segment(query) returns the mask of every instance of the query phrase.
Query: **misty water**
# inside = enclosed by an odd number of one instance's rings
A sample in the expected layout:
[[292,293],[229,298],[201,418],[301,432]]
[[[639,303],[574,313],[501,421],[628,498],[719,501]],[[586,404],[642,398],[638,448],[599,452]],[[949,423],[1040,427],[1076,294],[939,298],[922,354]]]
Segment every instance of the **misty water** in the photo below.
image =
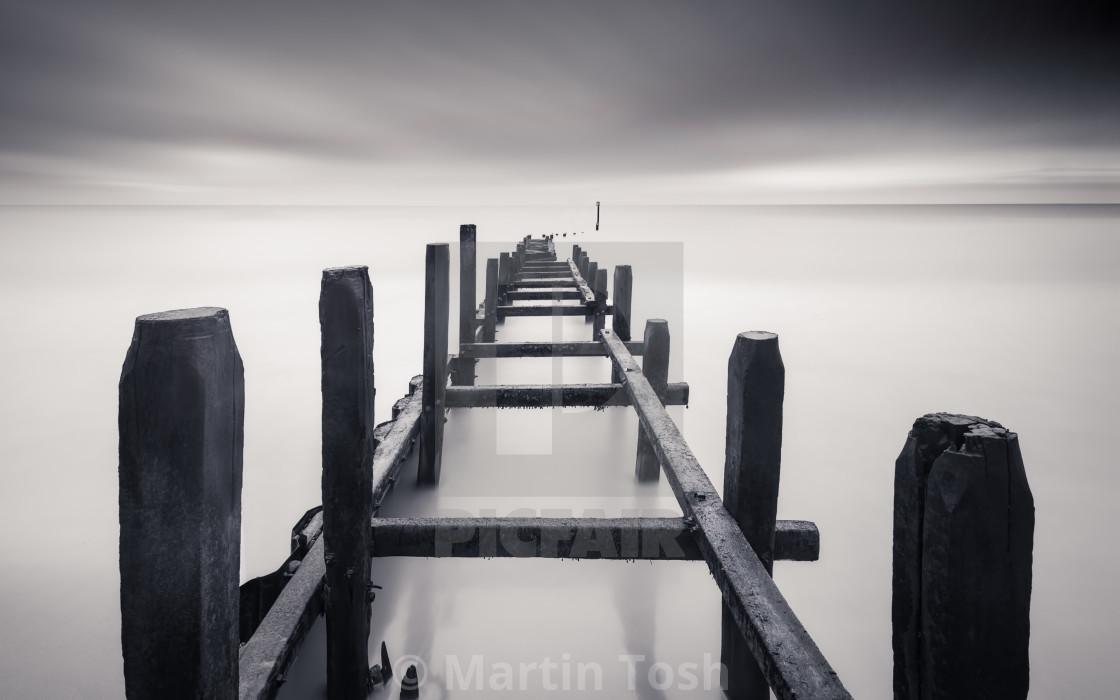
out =
[[[0,279],[5,341],[0,347],[0,466],[2,470],[0,696],[18,698],[122,698],[117,555],[117,380],[137,314],[209,304],[228,308],[245,367],[246,409],[241,580],[273,571],[288,553],[288,531],[303,512],[320,501],[318,289],[323,267],[366,263],[374,285],[377,416],[383,421],[420,367],[424,244],[457,240],[458,224],[477,223],[481,258],[509,249],[525,234],[579,232],[556,240],[562,256],[577,242],[601,265],[634,267],[634,319],[667,318],[673,336],[670,380],[690,383],[690,404],[671,411],[716,487],[722,487],[726,362],[736,332],[755,329],[778,332],[787,373],[780,518],[814,520],[822,531],[820,561],[775,565],[778,586],[851,692],[862,699],[891,696],[890,589],[893,464],[914,418],[931,411],[984,415],[1018,432],[1036,507],[1030,679],[1033,697],[1102,697],[1110,693],[1117,640],[1115,500],[1119,495],[1113,441],[1119,417],[1120,207],[612,207],[596,233],[592,208],[0,208]],[[449,658],[465,671],[476,655],[488,675],[493,664],[558,663],[551,678],[577,691],[579,664],[601,669],[603,697],[721,697],[704,687],[704,663],[718,661],[720,597],[701,562],[375,559],[371,660],[384,639],[394,660],[411,654],[428,666],[422,698],[494,696],[457,687]],[[680,513],[666,482],[639,486],[632,477],[637,420],[630,408],[536,410],[455,409],[449,412],[440,487],[417,491],[413,456],[382,515],[663,515]],[[478,382],[608,381],[609,363],[600,358],[480,361]],[[311,633],[280,697],[325,697],[322,622]],[[590,339],[590,324],[568,319],[508,319],[498,339]],[[675,674],[664,691],[652,690],[644,677],[651,663]],[[633,693],[623,655],[644,656]],[[543,694],[539,670],[529,677],[529,697]],[[686,668],[701,687],[687,690]]]

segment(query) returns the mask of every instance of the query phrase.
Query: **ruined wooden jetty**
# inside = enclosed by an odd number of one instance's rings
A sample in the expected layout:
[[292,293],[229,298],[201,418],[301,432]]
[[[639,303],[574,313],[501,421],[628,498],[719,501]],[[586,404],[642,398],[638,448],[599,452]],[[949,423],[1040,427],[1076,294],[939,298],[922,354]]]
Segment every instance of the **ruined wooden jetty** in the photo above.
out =
[[[273,573],[237,588],[244,405],[241,362],[224,309],[196,309],[139,317],[120,383],[120,491],[122,639],[127,695],[131,698],[273,698],[316,616],[326,614],[328,694],[333,698],[365,698],[370,686],[391,674],[384,646],[381,665],[368,667],[372,558],[387,556],[660,559],[704,560],[723,597],[721,654],[727,694],[741,698],[848,698],[848,692],[771,578],[774,560],[817,560],[821,538],[812,522],[777,520],[785,372],[776,334],[753,331],[736,336],[729,360],[723,497],[711,483],[664,406],[687,403],[688,385],[668,380],[670,334],[665,320],[647,320],[641,340],[632,340],[632,269],[622,264],[613,270],[613,304],[608,303],[608,274],[578,245],[561,261],[552,236],[522,239],[513,250],[485,261],[484,300],[476,304],[476,227],[460,229],[458,353],[448,355],[450,252],[448,244],[427,245],[422,370],[393,408],[392,420],[375,424],[372,287],[365,267],[333,268],[323,272],[319,309],[322,338],[322,507],[309,510],[292,531],[292,555]],[[1014,433],[983,419],[939,414],[919,418],[896,465],[894,619],[896,698],[976,697],[1002,682],[1013,691],[999,697],[1025,697],[1033,507]],[[634,467],[636,480],[656,480],[663,471],[682,511],[680,518],[378,518],[377,511],[396,483],[403,459],[418,444],[418,483],[436,485],[440,479],[445,416],[448,408],[599,406],[632,405],[640,424]],[[480,358],[601,356],[612,362],[612,381],[601,384],[475,386],[475,365]],[[519,316],[583,316],[593,326],[587,342],[504,342],[497,339],[497,324]]]

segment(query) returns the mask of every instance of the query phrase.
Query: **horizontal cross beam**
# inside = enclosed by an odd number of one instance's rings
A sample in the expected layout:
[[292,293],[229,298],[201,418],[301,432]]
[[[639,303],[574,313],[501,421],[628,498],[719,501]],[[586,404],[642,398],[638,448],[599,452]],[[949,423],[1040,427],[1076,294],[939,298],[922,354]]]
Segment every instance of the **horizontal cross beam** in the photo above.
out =
[[[583,356],[597,356],[604,357],[608,354],[602,343],[597,341],[570,341],[568,342],[504,342],[461,344],[460,349],[460,357],[477,358],[547,357],[566,356],[570,357]],[[634,355],[642,355],[644,351],[644,342],[627,342],[627,349]]]
[[[538,408],[554,406],[590,406],[594,407],[630,405],[630,398],[621,384],[589,384],[549,385],[528,385],[450,386],[446,389],[445,405],[449,408]],[[669,383],[665,397],[665,405],[686,405],[688,401],[688,383]]]
[[542,279],[538,280],[528,279],[512,282],[507,285],[507,289],[546,288],[557,288],[570,287],[574,288],[578,287],[578,283],[573,279]]
[[[514,316],[589,316],[595,313],[595,308],[582,305],[558,305],[536,305],[514,306],[503,305],[497,307],[497,314],[499,318]],[[610,306],[606,312],[610,314]]]
[[[703,560],[703,555],[690,529],[690,523],[680,518],[373,518],[371,556],[447,557],[464,558],[547,558],[647,560]],[[813,522],[779,520],[775,535],[775,559],[814,562],[819,556],[819,532]]]
[[692,518],[696,526],[694,535],[712,574],[734,619],[771,688],[781,700],[808,699],[851,699],[850,695],[797,617],[747,541],[733,516],[726,510],[718,494],[652,387],[623,343],[610,329],[603,329],[601,335],[648,437],[685,516]]
[[583,297],[578,291],[557,289],[552,291],[524,291],[520,290],[507,292],[506,298],[511,301],[550,300],[556,301],[567,300],[578,300]]

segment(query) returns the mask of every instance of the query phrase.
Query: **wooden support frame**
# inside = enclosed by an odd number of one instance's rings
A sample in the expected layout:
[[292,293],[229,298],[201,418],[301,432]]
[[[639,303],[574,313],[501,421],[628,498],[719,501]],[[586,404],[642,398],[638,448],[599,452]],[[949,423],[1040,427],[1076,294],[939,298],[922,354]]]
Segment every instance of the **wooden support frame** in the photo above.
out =
[[735,621],[772,689],[781,700],[851,698],[835,672],[800,622],[750,546],[733,516],[726,510],[713,486],[639,366],[613,331],[605,329],[601,334],[612,358],[623,374],[624,384],[685,516],[692,518],[696,525],[694,535]]

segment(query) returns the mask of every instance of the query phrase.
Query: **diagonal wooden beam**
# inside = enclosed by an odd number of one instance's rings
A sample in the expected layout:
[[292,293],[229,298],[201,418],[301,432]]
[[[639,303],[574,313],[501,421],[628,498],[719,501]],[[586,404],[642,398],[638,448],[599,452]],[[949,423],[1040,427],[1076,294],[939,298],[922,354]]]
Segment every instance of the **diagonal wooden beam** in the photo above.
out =
[[832,668],[790,607],[745,538],[736,521],[723,505],[718,494],[636,362],[613,330],[603,329],[601,336],[622,377],[624,386],[633,403],[641,424],[653,445],[682,511],[695,522],[694,536],[734,618],[773,691],[782,700],[852,698]]

